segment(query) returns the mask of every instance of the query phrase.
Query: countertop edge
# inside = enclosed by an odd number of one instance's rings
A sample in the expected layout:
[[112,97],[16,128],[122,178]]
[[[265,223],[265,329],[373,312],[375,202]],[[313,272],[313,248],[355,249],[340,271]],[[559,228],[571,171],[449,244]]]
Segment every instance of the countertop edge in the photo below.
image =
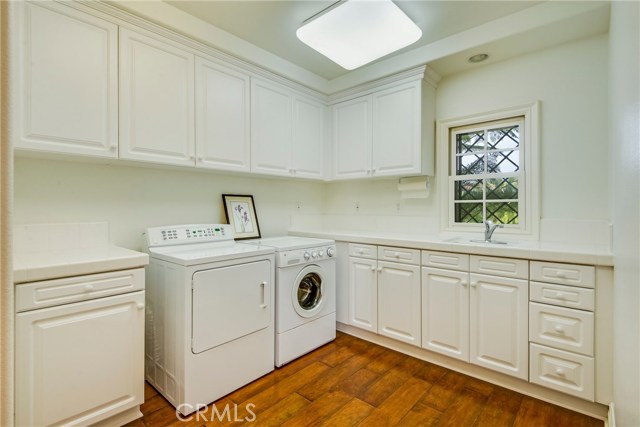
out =
[[[393,246],[438,251],[512,258],[518,258],[539,261],[561,262],[593,265],[607,267],[613,267],[613,254],[587,247],[581,248],[569,245],[564,249],[552,248],[540,248],[509,246],[491,247],[484,245],[460,244],[437,241],[435,236],[432,241],[428,236],[418,239],[411,239],[404,236],[378,235],[374,232],[358,233],[343,231],[293,230],[289,230],[289,235],[296,236],[331,239],[338,241],[368,244]],[[553,244],[559,246],[562,244]]]

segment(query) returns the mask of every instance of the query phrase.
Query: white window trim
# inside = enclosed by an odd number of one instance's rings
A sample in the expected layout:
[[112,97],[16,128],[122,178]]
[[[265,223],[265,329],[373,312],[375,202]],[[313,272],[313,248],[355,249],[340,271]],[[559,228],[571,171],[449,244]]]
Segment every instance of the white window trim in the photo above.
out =
[[484,228],[483,224],[454,224],[453,219],[453,203],[449,175],[451,159],[450,155],[451,145],[449,140],[452,129],[486,122],[504,120],[520,116],[524,117],[523,135],[525,143],[522,149],[524,157],[524,176],[525,180],[524,193],[524,214],[525,222],[523,227],[517,229],[505,227],[499,234],[517,235],[519,238],[538,239],[539,235],[540,213],[539,181],[540,177],[539,152],[539,130],[540,102],[536,101],[530,104],[456,118],[439,120],[436,126],[437,148],[437,170],[436,175],[440,204],[441,230],[451,232],[481,232]]

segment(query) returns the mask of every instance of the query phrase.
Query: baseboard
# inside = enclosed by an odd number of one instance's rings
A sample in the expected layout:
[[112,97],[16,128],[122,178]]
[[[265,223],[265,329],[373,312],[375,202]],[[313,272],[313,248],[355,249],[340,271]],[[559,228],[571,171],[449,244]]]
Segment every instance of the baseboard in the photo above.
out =
[[134,407],[99,422],[91,425],[91,427],[109,427],[122,426],[143,416],[139,406]]
[[513,377],[436,353],[369,332],[337,321],[337,330],[408,355],[488,382],[574,411],[606,421],[610,408],[600,403],[591,402],[524,381]]

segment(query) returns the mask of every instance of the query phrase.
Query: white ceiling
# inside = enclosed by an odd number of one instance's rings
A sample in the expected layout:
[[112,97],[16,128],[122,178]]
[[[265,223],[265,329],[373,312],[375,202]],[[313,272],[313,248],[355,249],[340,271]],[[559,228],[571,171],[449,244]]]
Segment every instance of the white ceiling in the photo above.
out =
[[[329,80],[345,75],[347,71],[299,41],[294,33],[305,20],[334,3],[334,0],[263,0],[255,1],[237,0],[233,1],[179,0],[166,1],[173,6],[295,64]],[[538,1],[491,1],[475,0],[471,1],[395,0],[395,3],[423,30],[423,36],[419,41],[404,49],[382,58],[383,60],[434,42],[463,31],[514,13],[542,2]],[[451,63],[442,68],[451,69]]]

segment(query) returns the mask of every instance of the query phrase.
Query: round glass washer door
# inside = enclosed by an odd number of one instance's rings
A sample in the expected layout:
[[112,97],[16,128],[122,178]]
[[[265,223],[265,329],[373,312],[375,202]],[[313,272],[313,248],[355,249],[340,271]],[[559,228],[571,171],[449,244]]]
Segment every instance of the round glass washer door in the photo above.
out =
[[322,308],[324,304],[323,285],[323,273],[321,268],[316,265],[308,265],[298,275],[292,287],[292,301],[295,311],[301,316],[306,318],[315,316]]

